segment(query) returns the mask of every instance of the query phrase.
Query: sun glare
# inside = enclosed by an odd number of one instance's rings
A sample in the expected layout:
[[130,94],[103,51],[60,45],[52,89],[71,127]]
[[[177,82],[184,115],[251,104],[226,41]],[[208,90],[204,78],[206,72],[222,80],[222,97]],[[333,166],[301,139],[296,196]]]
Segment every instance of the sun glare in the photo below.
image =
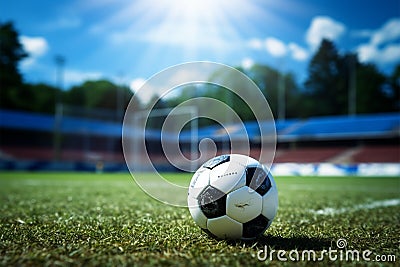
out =
[[[154,13],[154,23],[146,35],[147,39],[157,43],[180,45],[183,49],[192,51],[198,48],[206,48],[221,51],[228,48],[233,44],[240,42],[240,33],[235,26],[241,23],[246,24],[246,21],[235,21],[238,19],[233,17],[238,11],[243,12],[243,20],[251,15],[251,10],[257,10],[254,3],[241,0],[221,0],[217,1],[213,0],[170,0],[168,1],[157,1],[153,3],[152,7],[147,10],[147,17]],[[153,1],[147,1],[148,6],[149,4]]]
[[265,17],[264,11],[260,7],[259,1],[235,0],[137,0],[112,18],[119,26],[121,21],[130,22],[130,25],[114,34],[116,41],[140,42],[147,43],[140,58],[136,59],[136,65],[146,69],[150,62],[164,67],[163,60],[173,55],[176,63],[200,60],[224,61],[228,55],[243,53],[248,47],[248,41],[243,35],[243,30],[246,34],[256,31],[251,25],[251,19]]

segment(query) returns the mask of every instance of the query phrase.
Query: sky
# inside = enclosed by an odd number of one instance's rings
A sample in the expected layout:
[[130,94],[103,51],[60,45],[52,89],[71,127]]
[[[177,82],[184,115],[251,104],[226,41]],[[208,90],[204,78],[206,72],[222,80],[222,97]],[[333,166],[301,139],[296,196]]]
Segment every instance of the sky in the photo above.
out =
[[56,0],[0,0],[0,22],[12,21],[19,34],[21,43],[30,56],[20,63],[20,70],[26,82],[37,83],[41,82],[56,85],[56,69],[55,58],[58,54],[65,58],[63,73],[63,90],[87,80],[108,79],[116,83],[127,85],[136,90],[148,79],[165,68],[178,64],[193,61],[210,61],[249,68],[254,64],[266,64],[285,72],[293,72],[300,85],[306,78],[309,61],[324,37],[332,40],[340,53],[357,52],[360,61],[374,63],[384,74],[390,74],[400,61],[400,0],[278,0]]

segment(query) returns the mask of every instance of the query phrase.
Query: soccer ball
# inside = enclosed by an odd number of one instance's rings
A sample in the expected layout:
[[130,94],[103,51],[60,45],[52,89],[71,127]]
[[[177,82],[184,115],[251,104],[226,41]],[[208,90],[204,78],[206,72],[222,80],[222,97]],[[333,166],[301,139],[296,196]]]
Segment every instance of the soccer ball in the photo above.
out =
[[208,233],[215,237],[223,239],[242,239],[244,240],[253,239],[264,233],[266,229],[270,226],[276,214],[278,206],[278,196],[276,184],[270,172],[261,164],[255,159],[243,155],[233,154],[228,155],[222,155],[211,159],[205,163],[196,171],[191,180],[188,192],[188,205],[190,213],[196,224]]

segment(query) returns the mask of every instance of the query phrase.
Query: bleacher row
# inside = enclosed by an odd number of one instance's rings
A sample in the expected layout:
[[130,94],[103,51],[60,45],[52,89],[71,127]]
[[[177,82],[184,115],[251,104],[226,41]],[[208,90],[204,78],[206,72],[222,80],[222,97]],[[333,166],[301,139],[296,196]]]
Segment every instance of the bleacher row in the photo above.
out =
[[[388,114],[360,115],[350,117],[346,116],[319,117],[304,119],[293,119],[275,122],[278,143],[305,141],[375,139],[391,139],[395,142],[372,145],[364,144],[353,146],[330,146],[326,147],[312,144],[307,147],[278,147],[274,162],[278,163],[289,162],[307,163],[316,162],[350,163],[373,162],[400,162],[400,155],[398,142],[400,135],[400,114],[396,113]],[[55,116],[5,110],[0,110],[0,142],[5,130],[52,133],[55,127]],[[121,140],[122,124],[65,116],[61,118],[60,126],[61,132],[65,135],[71,134],[89,136],[97,136]],[[1,141],[0,146],[0,159],[20,159],[53,160],[55,151],[50,147],[40,147],[35,145],[13,146]],[[107,151],[92,148],[84,150],[62,149],[60,160],[69,161],[95,161],[102,160],[108,162],[123,162],[123,156],[120,149],[113,151]],[[259,139],[260,131],[257,122],[245,122],[244,128],[237,125],[228,128],[230,138],[243,138],[244,134],[251,140]],[[199,129],[198,134],[199,140],[207,137],[216,140],[226,140],[228,133],[216,125]],[[181,132],[180,137],[183,142],[193,142],[190,132]],[[267,132],[273,130],[274,123],[268,122],[263,122],[259,125]],[[150,138],[159,138],[160,133],[155,131],[147,131]],[[251,152],[257,155],[257,150]]]
[[[400,155],[399,148],[394,146],[365,146],[352,148],[344,147],[333,148],[315,147],[288,149],[278,149],[274,159],[274,163],[286,163],[290,162],[303,163],[315,163],[326,162],[343,164],[354,163],[367,163],[371,162],[378,163],[400,163]],[[29,160],[33,159],[41,161],[48,161],[53,159],[54,155],[54,150],[43,148],[39,149],[31,147],[18,148],[12,147],[3,147],[0,151],[0,158],[12,160],[14,159]],[[82,151],[72,150],[63,150],[61,154],[61,160],[66,161],[95,162],[100,160],[106,162],[125,162],[122,153],[112,153],[101,151],[92,151],[88,153],[82,153]],[[252,156],[257,157],[257,151],[252,151]]]
[[[281,121],[279,120],[275,121],[275,126],[278,137],[282,141],[302,139],[328,139],[370,137],[400,136],[400,113],[389,113],[387,114],[359,115],[355,116],[316,117],[305,119],[292,119]],[[8,128],[23,129],[53,132],[55,123],[55,117],[50,115],[38,114],[6,110],[0,110],[0,129]],[[122,129],[122,125],[118,123],[64,116],[61,122],[61,131],[66,134],[71,133],[77,134],[81,133],[104,136],[120,137]],[[221,131],[221,127],[215,126],[201,128],[198,134],[199,138],[209,137],[218,139],[225,136]],[[250,139],[257,136],[259,133],[257,122],[245,122],[244,126]],[[272,130],[274,125],[268,122],[261,122],[260,127],[265,128],[267,132]],[[238,132],[233,131],[229,133],[231,137],[240,136],[243,134],[241,127],[237,126]],[[149,135],[159,136],[151,131],[148,131]],[[188,133],[182,133],[182,137],[188,136]]]
[[[266,134],[271,133],[275,127],[278,140],[284,142],[311,140],[330,140],[349,139],[398,137],[400,134],[400,114],[391,114],[358,115],[356,116],[345,116],[317,117],[305,119],[300,119],[278,120],[274,123],[268,122],[262,122],[259,124],[256,122],[247,122],[242,125],[230,125],[226,128],[229,128],[228,132],[224,131],[221,126],[211,126],[200,129],[198,135],[200,139],[207,137],[219,140],[227,138],[228,133],[231,138],[241,138],[244,136],[248,136],[250,140],[258,140],[260,133],[260,127]],[[180,134],[185,139],[190,139],[190,131]]]

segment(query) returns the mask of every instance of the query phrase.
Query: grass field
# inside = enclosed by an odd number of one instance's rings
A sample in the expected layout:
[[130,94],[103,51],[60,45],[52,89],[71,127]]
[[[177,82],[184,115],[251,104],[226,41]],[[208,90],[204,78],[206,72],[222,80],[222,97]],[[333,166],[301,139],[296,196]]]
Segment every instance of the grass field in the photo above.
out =
[[[195,225],[187,209],[168,206],[150,198],[138,188],[129,174],[47,173],[0,173],[0,264],[4,266],[16,265],[55,266],[59,265],[146,266],[264,266],[268,263],[274,265],[352,265],[379,264],[375,260],[377,255],[390,260],[395,256],[397,261],[382,263],[388,266],[399,266],[400,260],[399,248],[400,226],[400,178],[314,177],[276,177],[279,193],[280,205],[276,219],[263,237],[251,242],[230,242],[211,238]],[[326,255],[321,261],[292,261],[287,255],[292,251],[314,250],[321,256],[329,247],[345,254],[345,249],[338,250],[336,242],[340,237],[346,240],[348,250],[371,251],[370,262],[363,260],[335,261]],[[288,262],[280,262],[275,252],[272,262],[257,259],[257,253],[285,250]],[[186,174],[167,174],[172,181],[189,181],[191,177]]]

